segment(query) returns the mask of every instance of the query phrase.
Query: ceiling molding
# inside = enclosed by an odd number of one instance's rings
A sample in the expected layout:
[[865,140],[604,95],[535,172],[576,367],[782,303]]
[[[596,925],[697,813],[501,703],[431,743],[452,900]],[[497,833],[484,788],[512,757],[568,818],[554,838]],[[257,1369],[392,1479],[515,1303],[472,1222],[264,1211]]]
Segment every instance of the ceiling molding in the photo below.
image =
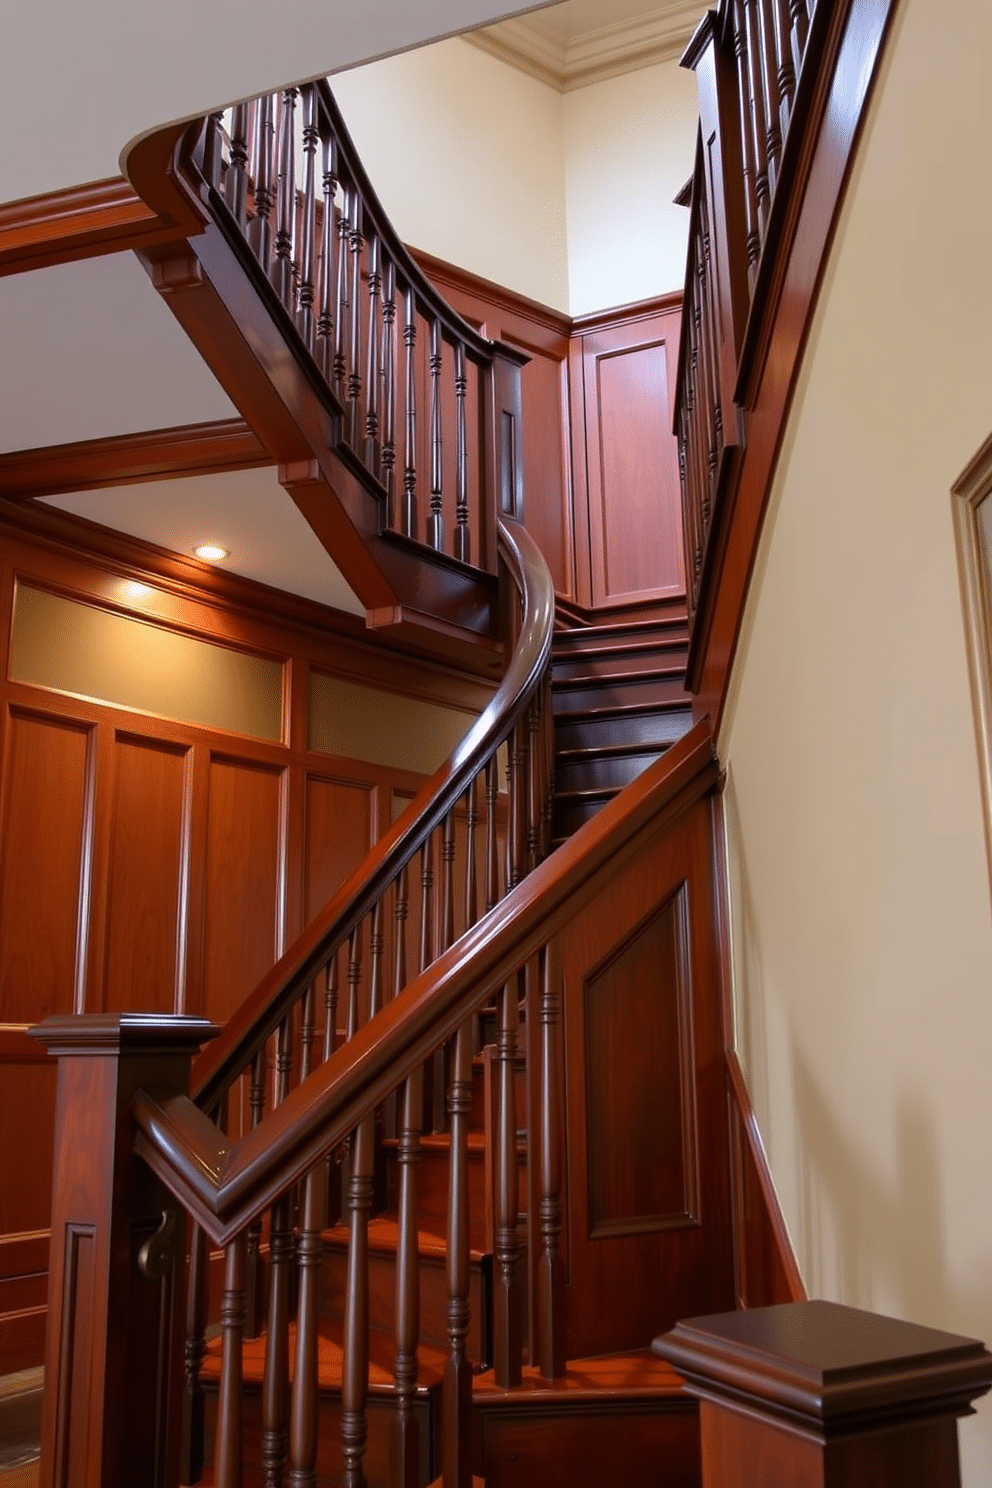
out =
[[464,39],[507,64],[564,93],[663,61],[679,58],[690,41],[705,7],[696,0],[679,0],[649,14],[565,38],[550,29],[538,16],[518,17],[464,35]]

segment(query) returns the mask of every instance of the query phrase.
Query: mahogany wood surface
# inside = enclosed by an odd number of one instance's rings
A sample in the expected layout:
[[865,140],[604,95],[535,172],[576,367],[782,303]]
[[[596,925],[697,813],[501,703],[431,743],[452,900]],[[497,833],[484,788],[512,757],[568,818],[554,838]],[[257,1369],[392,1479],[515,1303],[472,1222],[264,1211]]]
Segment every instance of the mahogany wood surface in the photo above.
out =
[[69,491],[81,491],[157,479],[171,479],[261,466],[273,463],[270,456],[243,420],[231,419],[0,454],[0,494],[4,499],[18,501]]
[[894,1488],[898,1485],[956,1488],[960,1484],[955,1418],[970,1413],[971,1402],[992,1388],[992,1356],[978,1341],[828,1302],[807,1301],[684,1320],[654,1344],[655,1351],[681,1372],[689,1392],[700,1398],[704,1485],[747,1488],[757,1480],[772,1488],[803,1482],[814,1488]]
[[[142,551],[121,547],[117,563],[88,560],[65,548],[25,540],[19,524],[5,528],[0,574],[1,632],[8,633],[15,572],[32,583],[200,634],[291,659],[290,732],[285,745],[270,745],[109,707],[0,680],[0,1131],[0,1337],[7,1370],[41,1362],[43,1345],[56,1069],[20,1030],[50,1013],[137,1009],[153,1012],[213,1010],[208,1016],[224,1020],[291,938],[351,872],[393,813],[393,799],[413,797],[421,776],[307,750],[306,676],[310,664],[434,699],[456,696],[476,710],[490,691],[472,680],[311,629],[270,622],[252,600],[266,600],[259,586],[199,590],[167,564],[168,582],[134,564]],[[231,1111],[233,1131],[249,1125],[248,1088],[243,1086]],[[144,587],[138,604],[129,596],[136,582]]]
[[694,716],[709,715],[717,725],[721,715],[760,531],[798,369],[840,205],[895,1],[847,0],[841,6],[816,8],[828,30],[809,75],[809,101],[793,120],[788,140],[795,162],[783,170],[765,257],[749,312],[744,376],[735,393],[746,412],[746,451],[729,483],[725,503],[711,538],[699,609],[690,652],[688,684],[695,697]]
[[32,270],[91,255],[137,248],[150,244],[175,230],[143,201],[123,177],[112,177],[0,205],[0,274]]

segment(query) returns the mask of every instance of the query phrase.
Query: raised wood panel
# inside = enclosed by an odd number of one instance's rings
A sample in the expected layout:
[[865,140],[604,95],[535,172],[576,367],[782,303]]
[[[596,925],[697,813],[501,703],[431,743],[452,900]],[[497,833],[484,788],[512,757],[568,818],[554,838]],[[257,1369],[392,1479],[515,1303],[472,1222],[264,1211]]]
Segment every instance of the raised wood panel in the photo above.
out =
[[305,915],[307,924],[360,862],[378,836],[377,794],[375,782],[336,778],[307,772],[305,793]]
[[[566,1086],[567,1358],[645,1347],[679,1317],[729,1309],[734,1304],[734,1268],[719,957],[715,899],[711,802],[706,798],[690,808],[675,827],[643,844],[617,868],[613,880],[559,938],[563,982]],[[658,1190],[671,1202],[672,1179],[651,1170],[659,1155],[682,1151],[687,1174],[692,1169],[683,1137],[693,1124],[686,1099],[662,1087],[665,1080],[695,1086],[696,1203],[687,1178],[688,1204],[698,1220],[659,1218],[652,1193]],[[611,981],[615,999],[598,1009],[591,1028],[587,1013],[589,968],[607,968],[626,955]],[[672,1003],[680,1001],[683,1032],[676,1076],[664,1040],[679,1027]],[[657,917],[659,904],[683,921],[684,948],[675,925]],[[603,1171],[609,1161],[625,1171],[606,1178]],[[592,1036],[609,1041],[609,1052],[591,1046]],[[650,1064],[658,1065],[652,1104]],[[634,974],[634,986],[623,986],[624,971]]]
[[185,910],[183,891],[187,864],[190,749],[156,739],[115,736],[115,768],[107,910],[105,1008],[110,1011],[181,1012],[183,991]]
[[3,779],[2,833],[3,853],[0,892],[0,1023],[28,1025],[53,1013],[74,1011],[81,988],[87,886],[86,877],[87,838],[92,817],[92,760],[96,729],[73,720],[11,709],[7,721]]
[[684,890],[647,919],[585,982],[590,1235],[593,1239],[698,1224],[696,1141],[692,1078],[691,1024],[686,969]]
[[[0,1254],[9,1250],[15,1238],[48,1228],[50,1212],[55,1100],[55,1063],[15,1063],[4,1060],[0,1067]],[[38,1255],[25,1256],[17,1246],[7,1258],[8,1274],[31,1274]]]
[[581,344],[585,420],[592,603],[596,607],[677,598],[685,594],[677,449],[672,424],[680,312],[674,309],[633,324],[585,335]]
[[196,1011],[222,1024],[274,962],[280,952],[283,866],[281,849],[283,770],[228,756],[212,756],[209,771],[203,924],[203,968],[201,1002]]

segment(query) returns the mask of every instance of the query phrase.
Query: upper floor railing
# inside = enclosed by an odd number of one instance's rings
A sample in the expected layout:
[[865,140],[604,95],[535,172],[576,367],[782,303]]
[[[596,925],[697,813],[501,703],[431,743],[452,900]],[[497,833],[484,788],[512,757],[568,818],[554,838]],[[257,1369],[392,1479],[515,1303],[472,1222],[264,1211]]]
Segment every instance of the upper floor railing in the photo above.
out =
[[516,491],[493,487],[512,480],[512,450],[501,450],[500,468],[480,437],[480,413],[494,362],[494,346],[452,310],[417,267],[382,210],[325,80],[257,97],[204,120],[189,160],[200,173],[207,203],[280,305],[287,336],[305,349],[307,362],[339,418],[338,454],[383,504],[385,529],[464,563],[496,571],[496,509],[510,515],[517,509]]
[[844,5],[834,6],[823,0],[722,0],[718,9],[705,15],[682,62],[698,74],[700,125],[691,194],[688,258],[675,410],[683,497],[688,609],[691,625],[711,597],[708,588],[713,556],[726,536],[722,529],[726,492],[748,437],[749,391],[786,215],[793,209],[799,157],[809,142],[807,124]]

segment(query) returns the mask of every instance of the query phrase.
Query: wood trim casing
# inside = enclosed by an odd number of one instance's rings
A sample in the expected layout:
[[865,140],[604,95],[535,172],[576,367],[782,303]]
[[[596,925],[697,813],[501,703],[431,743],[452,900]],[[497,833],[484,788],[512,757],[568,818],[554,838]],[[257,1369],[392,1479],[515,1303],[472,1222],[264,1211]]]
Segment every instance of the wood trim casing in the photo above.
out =
[[275,462],[245,421],[236,418],[11,452],[0,456],[0,496],[11,502],[68,492],[83,491],[152,480],[169,479],[261,467]]
[[686,687],[694,694],[694,717],[709,716],[718,730],[724,706],[761,530],[801,362],[835,228],[896,0],[851,0],[838,11],[823,61],[825,82],[811,108],[806,148],[793,178],[793,207],[783,222],[778,245],[779,269],[766,277],[764,298],[753,306],[747,333],[753,347],[744,397],[747,410],[747,447],[731,476],[721,519],[711,531],[710,578],[694,626]]
[[111,177],[0,205],[0,275],[38,269],[84,257],[144,247],[175,234],[175,227],[150,208],[123,177]]

